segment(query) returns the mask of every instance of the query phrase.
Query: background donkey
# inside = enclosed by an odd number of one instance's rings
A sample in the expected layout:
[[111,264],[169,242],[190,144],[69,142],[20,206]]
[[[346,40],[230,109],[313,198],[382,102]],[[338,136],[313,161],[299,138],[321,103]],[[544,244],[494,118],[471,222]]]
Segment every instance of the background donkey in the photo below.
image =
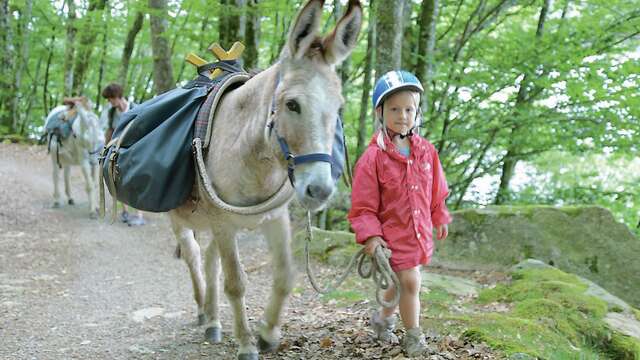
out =
[[[187,204],[170,212],[172,226],[190,271],[199,318],[206,326],[205,335],[210,342],[221,342],[221,326],[218,315],[218,284],[221,263],[224,271],[224,290],[231,304],[234,317],[234,334],[239,346],[238,359],[258,359],[257,347],[253,343],[245,310],[246,275],[241,267],[235,235],[244,228],[261,230],[265,235],[272,258],[274,280],[270,299],[258,328],[258,346],[262,352],[276,350],[280,340],[279,329],[283,305],[292,288],[291,231],[287,203],[295,195],[304,207],[314,212],[324,205],[335,188],[330,162],[317,161],[297,165],[294,170],[295,184],[291,189],[287,177],[287,163],[276,137],[281,137],[295,156],[313,153],[331,154],[336,121],[343,102],[340,81],[333,67],[346,58],[354,48],[361,27],[362,11],[359,1],[350,1],[345,15],[340,19],[332,33],[323,38],[317,35],[322,13],[323,1],[311,0],[302,8],[294,22],[279,61],[238,88],[226,94],[216,112],[211,145],[206,158],[207,172],[217,193],[226,203],[238,206],[249,206],[262,203],[276,192],[283,185],[289,187],[290,195],[287,201],[259,215],[240,215],[220,209],[208,201],[202,189],[198,187],[200,202]],[[205,250],[205,278],[202,271],[200,247],[192,230],[211,230],[213,239]]]
[[[89,202],[89,213],[91,218],[97,218],[97,187],[97,153],[104,144],[104,133],[100,126],[98,118],[91,110],[87,99],[83,97],[65,99],[64,104],[55,108],[49,113],[45,122],[45,128],[48,132],[50,153],[53,167],[54,199],[53,208],[60,207],[59,172],[62,168],[64,173],[65,191],[68,200],[68,204],[73,205],[74,201],[71,194],[69,179],[71,165],[80,165],[84,179]],[[70,133],[65,135],[64,127],[70,128]]]

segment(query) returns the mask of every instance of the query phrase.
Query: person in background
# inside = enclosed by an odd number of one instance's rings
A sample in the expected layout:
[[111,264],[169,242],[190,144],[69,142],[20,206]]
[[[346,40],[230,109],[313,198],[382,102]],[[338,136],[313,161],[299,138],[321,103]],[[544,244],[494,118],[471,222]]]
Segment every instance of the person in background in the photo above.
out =
[[[104,128],[106,128],[105,135],[105,140],[107,144],[111,141],[114,131],[118,126],[122,114],[135,106],[135,104],[128,102],[123,96],[123,90],[122,86],[116,83],[111,83],[104,88],[101,93],[102,97],[108,100],[109,104],[103,111],[101,115],[101,122]],[[122,204],[123,210],[119,217],[122,222],[126,223],[130,226],[140,226],[145,224],[145,222],[142,211],[136,209],[136,215],[130,215],[127,204]]]

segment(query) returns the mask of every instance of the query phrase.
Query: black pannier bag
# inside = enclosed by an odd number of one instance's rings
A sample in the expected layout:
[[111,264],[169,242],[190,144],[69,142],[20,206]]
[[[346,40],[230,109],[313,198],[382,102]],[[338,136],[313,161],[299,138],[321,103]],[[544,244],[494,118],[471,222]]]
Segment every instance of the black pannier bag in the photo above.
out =
[[[115,215],[116,199],[137,209],[154,212],[164,212],[178,207],[187,201],[192,191],[195,178],[195,170],[192,149],[194,126],[198,112],[210,92],[221,88],[218,86],[238,73],[245,74],[233,61],[223,61],[209,64],[198,69],[200,76],[182,87],[171,90],[155,97],[122,114],[118,125],[113,134],[112,140],[104,148],[100,158],[100,169],[103,179],[113,198],[113,211]],[[204,74],[215,68],[223,69],[223,74],[211,80]],[[101,194],[101,209],[104,213],[104,191],[102,187]]]

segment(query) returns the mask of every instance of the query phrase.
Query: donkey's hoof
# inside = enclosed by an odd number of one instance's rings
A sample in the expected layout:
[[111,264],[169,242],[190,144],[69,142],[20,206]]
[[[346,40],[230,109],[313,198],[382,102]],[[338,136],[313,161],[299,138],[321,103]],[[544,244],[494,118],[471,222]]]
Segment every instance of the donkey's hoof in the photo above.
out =
[[270,342],[263,339],[262,336],[258,336],[258,339],[257,344],[258,348],[261,353],[267,353],[274,352],[278,349],[279,345],[279,342]]
[[210,327],[205,330],[205,339],[210,343],[220,343],[222,340],[222,335],[221,328],[219,327]]
[[90,211],[89,218],[93,220],[98,219],[98,213],[96,211],[92,211],[91,213]]
[[75,205],[75,201],[73,199],[69,199],[68,201],[68,205]]
[[61,206],[60,202],[56,201],[55,201],[52,206],[52,208],[56,208],[55,209],[62,207]]
[[204,325],[206,321],[206,317],[205,314],[200,314],[198,315],[198,319],[197,323],[199,327],[200,326]]
[[247,353],[243,354],[238,354],[237,360],[259,360],[259,355],[256,353]]

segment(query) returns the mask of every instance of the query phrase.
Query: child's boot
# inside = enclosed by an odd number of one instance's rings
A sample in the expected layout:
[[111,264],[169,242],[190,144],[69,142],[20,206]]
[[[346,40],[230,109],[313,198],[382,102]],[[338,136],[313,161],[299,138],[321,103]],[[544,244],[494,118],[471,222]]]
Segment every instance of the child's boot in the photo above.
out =
[[410,357],[414,357],[422,354],[426,352],[427,348],[426,341],[424,337],[420,328],[416,327],[417,328],[408,329],[402,342],[402,347],[404,352],[406,356]]
[[370,323],[375,333],[377,339],[383,342],[394,344],[398,344],[399,342],[398,338],[393,332],[395,326],[396,320],[394,316],[390,316],[386,318],[382,319],[379,311],[375,311],[371,317]]

